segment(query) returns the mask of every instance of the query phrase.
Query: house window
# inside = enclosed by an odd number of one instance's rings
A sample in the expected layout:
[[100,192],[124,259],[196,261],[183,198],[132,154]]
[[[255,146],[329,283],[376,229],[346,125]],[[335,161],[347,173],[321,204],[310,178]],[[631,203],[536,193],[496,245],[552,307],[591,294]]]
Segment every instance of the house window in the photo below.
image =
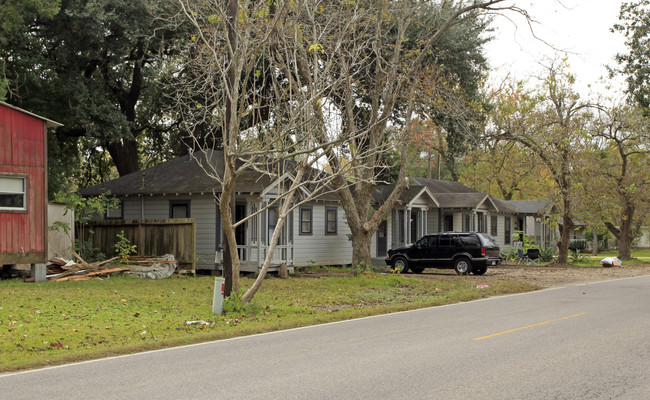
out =
[[[251,233],[250,231],[251,238],[251,242],[252,242],[256,243],[258,239],[258,222],[260,217],[259,215],[254,217],[251,220]],[[252,215],[253,214],[257,212],[257,204],[252,204],[251,211]]]
[[453,222],[453,215],[445,215],[444,218],[444,231],[446,232],[450,232],[454,231]]
[[487,216],[483,213],[477,213],[478,227],[478,232],[483,233],[487,233]]
[[120,201],[112,207],[108,207],[106,213],[106,219],[110,219],[119,220],[123,219],[123,202]]
[[511,218],[509,217],[505,217],[504,224],[505,244],[511,244]]
[[496,237],[498,233],[498,227],[497,229],[498,221],[498,217],[496,216],[491,216],[491,223],[490,232],[491,236]]
[[337,207],[326,207],[326,229],[325,233],[328,234],[336,234],[337,232]]
[[312,207],[304,206],[300,208],[300,234],[303,235],[308,234],[312,234],[312,227],[313,221],[312,214],[313,216],[313,211]]
[[[267,231],[268,229],[267,243],[271,243],[271,240],[278,222],[278,209],[275,205],[274,207],[270,207],[267,211],[268,218],[267,219]],[[282,244],[282,238],[279,238],[277,244]]]
[[0,210],[5,211],[14,211],[23,212],[27,210],[27,177],[7,176],[0,176]]
[[184,200],[182,201],[170,201],[170,218],[190,218],[190,200]]
[[464,231],[467,232],[471,231],[471,218],[470,214],[465,214],[463,215],[464,223]]

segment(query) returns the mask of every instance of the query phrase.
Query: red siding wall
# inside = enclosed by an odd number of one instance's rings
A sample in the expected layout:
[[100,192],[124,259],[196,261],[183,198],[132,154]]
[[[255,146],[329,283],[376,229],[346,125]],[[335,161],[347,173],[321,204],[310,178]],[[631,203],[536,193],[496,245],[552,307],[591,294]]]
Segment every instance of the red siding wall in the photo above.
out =
[[46,122],[42,120],[0,104],[0,173],[11,173],[27,175],[27,213],[9,213],[0,211],[0,264],[27,263],[45,262],[47,250],[46,232],[47,216],[47,183],[45,153],[46,147],[45,140]]

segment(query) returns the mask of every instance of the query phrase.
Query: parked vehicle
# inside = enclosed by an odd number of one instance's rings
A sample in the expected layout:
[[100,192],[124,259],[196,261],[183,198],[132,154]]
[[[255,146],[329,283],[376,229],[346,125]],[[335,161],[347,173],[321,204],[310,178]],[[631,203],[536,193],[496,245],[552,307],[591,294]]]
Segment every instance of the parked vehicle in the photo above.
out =
[[416,273],[421,273],[426,267],[445,268],[454,268],[458,275],[465,275],[471,273],[482,276],[487,270],[488,266],[497,266],[501,260],[499,247],[494,239],[486,234],[473,232],[428,234],[420,239],[414,244],[408,247],[388,250],[385,262],[395,270],[402,273],[410,270]]

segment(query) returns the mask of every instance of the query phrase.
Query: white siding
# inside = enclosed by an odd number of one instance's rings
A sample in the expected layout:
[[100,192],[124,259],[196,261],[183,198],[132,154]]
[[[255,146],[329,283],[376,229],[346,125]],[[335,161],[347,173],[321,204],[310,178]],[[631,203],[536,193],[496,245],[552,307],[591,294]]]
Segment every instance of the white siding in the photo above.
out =
[[189,201],[190,205],[190,218],[194,218],[196,222],[196,238],[197,264],[214,265],[214,261],[216,238],[215,234],[216,220],[216,201],[210,193],[209,195],[203,195],[155,196],[131,197],[124,199],[124,219],[169,219],[170,201]]
[[328,265],[349,264],[352,259],[352,245],[347,236],[350,232],[342,207],[338,207],[337,218],[337,235],[325,235],[325,213],[326,207],[334,207],[339,205],[331,203],[312,203],[312,234],[308,235],[300,235],[300,219],[299,212],[294,212],[294,266],[308,266],[313,264],[320,265]]
[[439,222],[438,208],[431,208],[428,210],[427,221],[427,234],[436,233],[439,231],[439,227],[438,220]]
[[461,212],[455,212],[453,215],[453,231],[458,232],[462,232],[463,230],[463,213]]

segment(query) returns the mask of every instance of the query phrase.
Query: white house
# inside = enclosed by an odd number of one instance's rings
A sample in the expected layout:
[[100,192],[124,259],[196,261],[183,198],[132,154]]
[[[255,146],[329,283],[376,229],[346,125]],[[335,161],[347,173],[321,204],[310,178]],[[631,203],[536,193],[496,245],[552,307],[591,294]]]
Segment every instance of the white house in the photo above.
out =
[[[400,202],[380,226],[372,242],[371,254],[373,258],[383,258],[389,248],[399,247],[412,243],[425,234],[448,231],[476,231],[491,234],[503,248],[514,245],[514,230],[523,230],[541,244],[552,242],[543,222],[545,203],[507,202],[470,188],[460,183],[420,178],[411,178],[409,187],[402,196]],[[120,200],[120,206],[107,212],[101,219],[138,220],[177,218],[193,218],[196,224],[196,269],[221,269],[224,238],[217,198],[220,194],[220,187],[217,181],[209,177],[201,166],[208,163],[214,167],[214,171],[223,171],[223,157],[222,152],[215,151],[182,157],[82,190],[84,197],[108,192]],[[273,259],[271,270],[277,269],[280,264],[295,266],[350,264],[352,257],[350,231],[337,193],[326,193],[296,207],[286,222]],[[271,207],[238,227],[236,233],[242,271],[256,271],[260,268],[277,220],[277,208]],[[240,220],[264,208],[277,197],[278,182],[292,178],[286,174],[279,178],[249,170],[239,178],[236,185],[235,218]],[[386,185],[377,187],[373,194],[375,204],[381,204],[395,186]],[[298,195],[309,198],[308,188]]]
[[[400,204],[394,208],[389,218],[383,222],[375,236],[371,253],[374,258],[384,257],[388,248],[402,247],[414,242],[423,235],[440,232],[451,232],[474,231],[490,234],[502,248],[518,245],[515,231],[521,231],[533,238],[535,242],[543,247],[554,245],[554,232],[547,223],[550,201],[505,201],[470,188],[460,183],[422,178],[410,178],[410,185],[401,198]],[[379,205],[386,199],[393,189],[394,185],[379,186],[374,193],[374,201]]]
[[[193,157],[185,156],[82,190],[82,195],[90,196],[108,192],[120,200],[120,206],[100,218],[124,220],[137,220],[179,218],[193,218],[196,222],[196,269],[221,269],[224,238],[217,198],[220,194],[220,187],[217,181],[209,177],[199,164],[211,163],[216,171],[223,171],[223,156],[221,152],[214,151],[206,153],[195,153]],[[293,266],[349,264],[352,257],[352,246],[348,237],[350,233],[343,210],[335,193],[327,193],[295,208],[286,222],[274,256],[271,271],[282,263]],[[272,207],[237,228],[236,233],[242,271],[256,271],[260,268],[277,220],[277,208]],[[238,179],[236,186],[235,219],[240,220],[267,206],[277,195],[278,180],[256,171],[248,171]],[[287,174],[280,179],[291,179]],[[301,193],[297,196],[309,194]]]

